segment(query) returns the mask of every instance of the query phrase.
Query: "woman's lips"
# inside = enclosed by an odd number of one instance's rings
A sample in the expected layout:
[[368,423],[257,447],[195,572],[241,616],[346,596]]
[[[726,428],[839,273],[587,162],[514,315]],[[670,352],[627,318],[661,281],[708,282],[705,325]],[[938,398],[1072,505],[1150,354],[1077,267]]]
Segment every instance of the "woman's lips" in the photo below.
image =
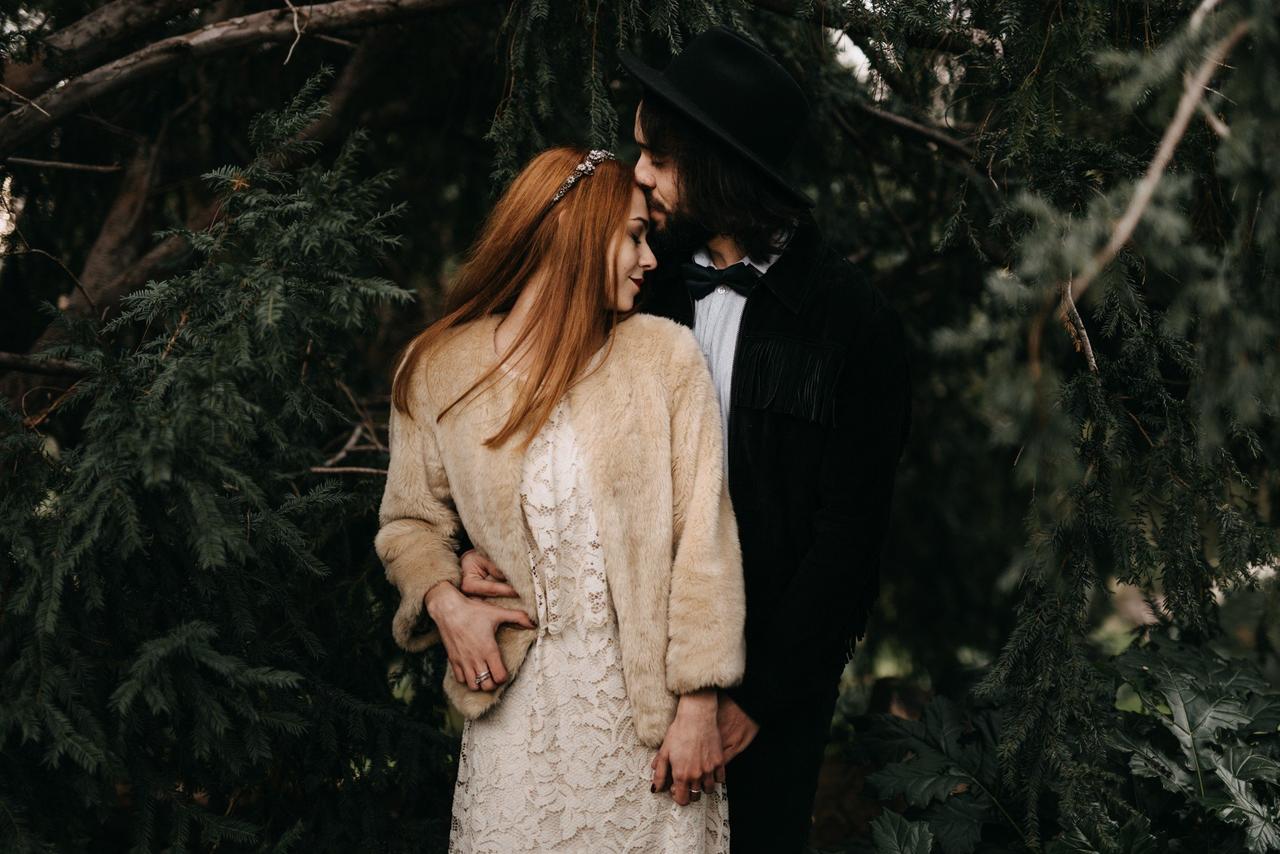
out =
[[643,281],[643,277],[630,277],[630,279],[638,288],[642,287]]

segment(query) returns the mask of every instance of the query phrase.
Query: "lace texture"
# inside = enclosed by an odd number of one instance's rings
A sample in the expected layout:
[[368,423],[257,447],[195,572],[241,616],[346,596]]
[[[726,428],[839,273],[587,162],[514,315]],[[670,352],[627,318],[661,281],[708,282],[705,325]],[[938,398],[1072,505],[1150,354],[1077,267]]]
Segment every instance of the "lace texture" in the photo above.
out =
[[657,852],[708,854],[729,851],[728,804],[724,785],[681,808],[668,795],[650,793],[652,749],[638,741],[624,684],[615,612],[609,596],[592,505],[579,470],[576,441],[562,401],[531,444],[524,465],[521,501],[525,516],[539,621],[538,635],[502,700],[482,718],[465,721],[454,799],[449,851],[458,854],[508,854],[515,852]]

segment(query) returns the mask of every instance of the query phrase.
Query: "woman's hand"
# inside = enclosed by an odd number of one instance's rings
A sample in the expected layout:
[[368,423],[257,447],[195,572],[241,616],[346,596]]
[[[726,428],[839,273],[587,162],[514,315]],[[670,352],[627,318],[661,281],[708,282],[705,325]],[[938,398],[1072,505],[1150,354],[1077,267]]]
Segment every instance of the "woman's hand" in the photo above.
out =
[[[495,638],[498,626],[508,623],[536,629],[536,625],[522,610],[499,607],[480,600],[470,599],[449,582],[440,582],[431,587],[425,595],[426,609],[437,625],[456,679],[473,690],[493,690],[508,679]],[[477,686],[476,677],[487,670],[490,674]]]
[[675,801],[682,806],[699,799],[702,791],[715,791],[715,783],[724,781],[724,762],[717,721],[717,690],[710,688],[681,695],[676,714],[651,765],[654,770],[652,791],[670,790]]
[[514,597],[518,595],[512,586],[506,583],[506,577],[492,561],[473,548],[464,553],[461,559],[461,591],[470,596],[509,596]]

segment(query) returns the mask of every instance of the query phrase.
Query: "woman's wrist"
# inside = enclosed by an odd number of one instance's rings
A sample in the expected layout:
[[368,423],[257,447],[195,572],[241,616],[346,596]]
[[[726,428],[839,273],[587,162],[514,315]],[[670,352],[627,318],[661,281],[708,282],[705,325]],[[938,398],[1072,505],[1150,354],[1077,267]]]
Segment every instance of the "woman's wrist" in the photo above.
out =
[[710,687],[683,694],[679,696],[677,708],[677,715],[714,718],[716,714],[718,701],[718,689]]
[[433,619],[438,621],[438,612],[456,600],[455,594],[462,595],[456,586],[446,579],[436,583],[429,588],[424,595],[425,607],[428,613]]

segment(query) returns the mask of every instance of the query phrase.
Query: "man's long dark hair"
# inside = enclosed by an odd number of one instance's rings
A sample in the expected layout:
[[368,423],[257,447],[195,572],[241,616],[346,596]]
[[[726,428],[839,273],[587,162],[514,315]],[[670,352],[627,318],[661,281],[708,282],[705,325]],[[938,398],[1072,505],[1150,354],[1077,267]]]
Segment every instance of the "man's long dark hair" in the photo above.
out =
[[778,250],[777,234],[790,230],[808,209],[790,200],[750,161],[658,98],[648,97],[641,102],[639,113],[640,127],[652,156],[674,160],[679,182],[679,211],[670,211],[672,220],[687,219],[707,236],[722,234],[733,238],[746,253],[755,259],[764,259]]

